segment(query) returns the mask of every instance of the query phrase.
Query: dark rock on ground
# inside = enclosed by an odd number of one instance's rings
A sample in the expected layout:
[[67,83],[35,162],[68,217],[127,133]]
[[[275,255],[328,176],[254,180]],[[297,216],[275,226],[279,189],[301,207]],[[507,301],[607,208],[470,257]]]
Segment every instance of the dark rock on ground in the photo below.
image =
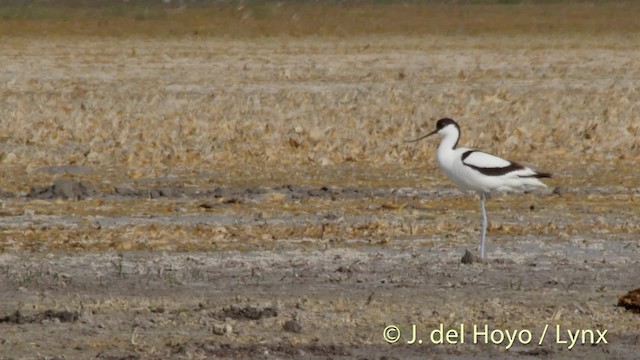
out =
[[275,308],[268,306],[264,307],[252,305],[243,306],[237,305],[233,305],[223,309],[218,315],[219,319],[231,318],[237,320],[258,320],[264,318],[273,317],[277,316],[277,311]]
[[58,198],[70,200],[81,200],[97,196],[101,193],[90,183],[85,181],[80,181],[69,179],[56,179],[52,185],[39,188],[32,188],[26,197],[34,199],[41,199],[48,200]]
[[467,250],[465,250],[465,254],[462,257],[460,261],[463,264],[484,263],[485,262],[483,259]]
[[301,333],[302,331],[302,326],[295,320],[289,320],[285,322],[283,326],[283,330],[287,332],[297,333]]
[[25,316],[19,311],[15,311],[13,314],[0,318],[0,323],[20,324],[33,323],[38,323],[44,320],[49,320],[56,319],[62,322],[74,322],[78,320],[79,316],[77,312],[62,311],[46,310],[46,311],[29,316]]
[[640,313],[640,288],[630,291],[625,295],[619,298],[618,305],[619,306],[623,307],[628,310],[638,313]]

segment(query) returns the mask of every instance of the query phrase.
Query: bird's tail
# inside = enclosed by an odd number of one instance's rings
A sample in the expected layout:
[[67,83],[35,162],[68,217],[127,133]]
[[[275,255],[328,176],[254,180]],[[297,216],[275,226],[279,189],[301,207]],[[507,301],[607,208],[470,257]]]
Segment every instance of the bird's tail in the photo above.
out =
[[528,178],[526,183],[525,184],[525,188],[529,189],[540,188],[547,188],[547,185],[541,181],[536,178]]
[[550,173],[542,172],[537,172],[531,177],[538,178],[551,178],[554,176]]
[[544,172],[538,172],[527,167],[528,173],[517,176],[524,181],[523,185],[525,189],[542,188],[547,188],[547,185],[537,179],[546,178],[551,178],[553,174]]
[[520,178],[537,178],[535,179],[542,178],[551,178],[554,176],[550,173],[543,172],[539,172],[529,169],[527,169],[531,171],[531,173],[526,175],[519,175]]

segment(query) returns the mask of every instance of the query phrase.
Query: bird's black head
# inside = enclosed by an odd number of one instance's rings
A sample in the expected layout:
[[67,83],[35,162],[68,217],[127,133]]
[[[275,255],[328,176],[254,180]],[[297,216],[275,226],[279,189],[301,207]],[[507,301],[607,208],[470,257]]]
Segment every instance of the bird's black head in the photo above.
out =
[[437,130],[435,131],[439,131],[449,125],[454,125],[459,131],[459,125],[453,120],[449,118],[442,118],[437,121],[436,128]]
[[[430,136],[438,133],[443,129],[451,125],[455,126],[459,134],[460,130],[460,129],[457,123],[453,120],[449,118],[443,118],[439,120],[438,119],[436,126],[436,130],[415,140],[407,140],[407,142],[415,142]],[[456,144],[457,146],[457,141]],[[455,149],[455,144],[454,147]]]

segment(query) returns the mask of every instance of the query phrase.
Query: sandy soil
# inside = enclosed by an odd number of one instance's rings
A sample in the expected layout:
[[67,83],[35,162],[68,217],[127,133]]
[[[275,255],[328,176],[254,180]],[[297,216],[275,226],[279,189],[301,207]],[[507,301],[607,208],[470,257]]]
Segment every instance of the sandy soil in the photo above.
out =
[[[634,359],[640,351],[640,316],[617,306],[618,297],[640,286],[640,216],[638,92],[640,66],[636,35],[603,36],[380,36],[344,38],[194,39],[157,39],[59,38],[54,40],[7,38],[0,44],[0,101],[2,206],[0,216],[0,358],[196,359],[201,358],[291,358],[330,359],[495,358]],[[463,127],[463,144],[480,147],[556,174],[547,191],[526,195],[496,196],[489,201],[489,263],[460,264],[466,249],[475,251],[480,223],[477,198],[457,192],[434,165],[435,141],[408,146],[402,140],[431,130],[436,119],[446,115],[458,119]],[[473,325],[532,334],[531,343],[474,343]],[[464,344],[430,344],[430,332],[442,325],[445,331],[466,326]],[[383,329],[397,325],[403,335],[395,345],[385,342]],[[424,344],[407,344],[414,323]],[[567,330],[585,335],[571,350]],[[605,329],[607,343],[595,343]]]

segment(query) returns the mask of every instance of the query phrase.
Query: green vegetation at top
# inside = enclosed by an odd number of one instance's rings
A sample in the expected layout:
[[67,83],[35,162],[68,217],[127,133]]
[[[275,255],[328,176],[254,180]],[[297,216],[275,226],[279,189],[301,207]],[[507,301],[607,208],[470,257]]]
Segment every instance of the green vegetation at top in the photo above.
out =
[[237,36],[241,37],[287,35],[295,36],[314,35],[423,34],[528,33],[563,32],[599,33],[606,32],[640,32],[640,22],[636,20],[640,7],[637,2],[612,1],[506,0],[415,0],[411,1],[389,0],[329,1],[270,1],[266,0],[228,1],[205,0],[193,1],[132,0],[128,1],[98,0],[23,1],[13,0],[0,0],[0,35],[81,35],[114,36],[142,35],[155,36],[180,35]]

